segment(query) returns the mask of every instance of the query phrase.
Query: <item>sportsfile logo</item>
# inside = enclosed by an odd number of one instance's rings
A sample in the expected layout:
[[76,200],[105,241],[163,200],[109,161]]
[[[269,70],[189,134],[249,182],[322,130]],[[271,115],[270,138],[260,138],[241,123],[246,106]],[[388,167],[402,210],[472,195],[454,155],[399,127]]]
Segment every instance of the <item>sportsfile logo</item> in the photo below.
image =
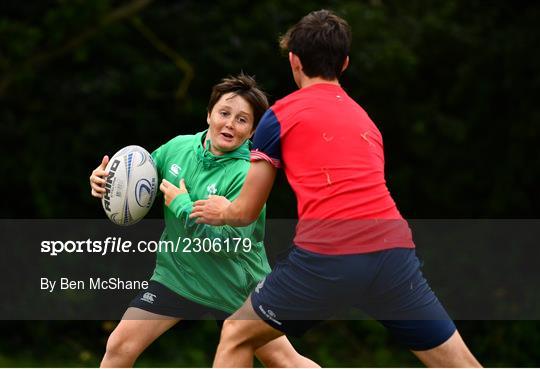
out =
[[114,159],[114,160],[109,170],[109,174],[107,177],[105,188],[106,191],[104,197],[104,206],[106,211],[111,211],[110,206],[110,194],[113,182],[114,182],[115,176],[116,171],[120,163],[120,159]]
[[143,301],[152,304],[154,303],[154,299],[157,297],[156,295],[149,292],[146,292],[141,299]]

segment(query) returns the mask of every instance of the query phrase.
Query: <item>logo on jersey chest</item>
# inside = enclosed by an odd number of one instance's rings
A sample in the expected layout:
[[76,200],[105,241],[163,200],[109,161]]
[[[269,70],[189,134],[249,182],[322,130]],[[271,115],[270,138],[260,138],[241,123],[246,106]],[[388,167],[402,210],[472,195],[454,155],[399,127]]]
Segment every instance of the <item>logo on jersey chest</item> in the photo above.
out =
[[217,188],[215,183],[213,184],[211,184],[207,186],[207,189],[208,195],[215,195],[217,192]]
[[175,164],[172,164],[169,170],[169,171],[173,176],[177,177],[182,169],[179,165]]

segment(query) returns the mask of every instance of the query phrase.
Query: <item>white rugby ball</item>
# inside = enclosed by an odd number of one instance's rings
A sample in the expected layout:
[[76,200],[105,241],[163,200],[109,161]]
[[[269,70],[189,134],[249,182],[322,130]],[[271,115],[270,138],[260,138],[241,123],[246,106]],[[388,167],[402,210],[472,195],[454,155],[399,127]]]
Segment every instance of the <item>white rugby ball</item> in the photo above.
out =
[[106,178],[105,193],[102,199],[102,204],[105,211],[110,220],[116,224],[125,226],[134,224],[142,219],[148,212],[152,205],[156,195],[158,178],[157,171],[153,160],[151,156],[143,147],[132,145],[124,148],[117,152],[109,161],[105,169],[109,174]]

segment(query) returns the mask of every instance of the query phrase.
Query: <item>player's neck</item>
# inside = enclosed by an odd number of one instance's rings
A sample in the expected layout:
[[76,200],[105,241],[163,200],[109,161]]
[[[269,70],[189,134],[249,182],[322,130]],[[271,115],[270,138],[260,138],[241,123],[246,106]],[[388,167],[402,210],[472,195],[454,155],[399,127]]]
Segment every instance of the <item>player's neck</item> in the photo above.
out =
[[300,80],[298,84],[298,86],[300,89],[308,87],[317,84],[325,83],[326,84],[331,84],[335,85],[340,86],[339,80],[338,79],[330,80],[324,79],[320,77],[308,78],[310,77],[303,76],[303,78],[300,78]]

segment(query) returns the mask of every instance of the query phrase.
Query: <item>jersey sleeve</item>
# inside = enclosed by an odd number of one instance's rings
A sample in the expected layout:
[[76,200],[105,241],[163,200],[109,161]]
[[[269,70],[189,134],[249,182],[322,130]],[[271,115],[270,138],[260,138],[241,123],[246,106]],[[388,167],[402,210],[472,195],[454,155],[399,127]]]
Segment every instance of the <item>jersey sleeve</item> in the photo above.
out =
[[270,108],[265,112],[258,125],[253,140],[253,145],[251,153],[251,161],[263,160],[267,161],[275,167],[280,169],[281,165],[281,144],[280,140],[281,132],[281,126],[273,110]]
[[154,162],[158,176],[158,183],[161,183],[162,177],[163,179],[162,170],[162,164],[164,160],[164,155],[165,148],[164,150],[164,145],[163,145],[158,148],[152,152],[151,156]]

